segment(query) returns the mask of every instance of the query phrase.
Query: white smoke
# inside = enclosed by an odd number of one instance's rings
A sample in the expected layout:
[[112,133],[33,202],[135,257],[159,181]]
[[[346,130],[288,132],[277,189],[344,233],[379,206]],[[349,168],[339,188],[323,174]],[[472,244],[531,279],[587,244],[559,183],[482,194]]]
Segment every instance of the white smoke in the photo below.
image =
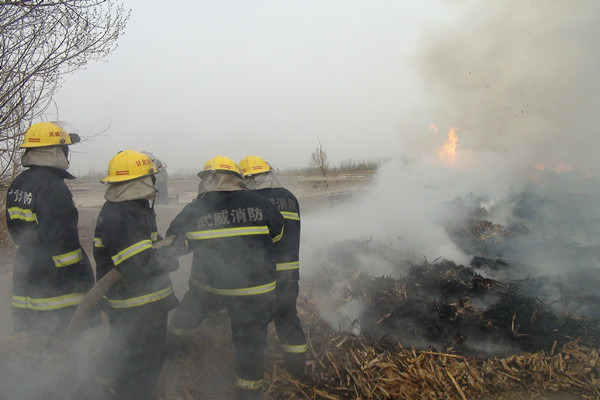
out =
[[[419,252],[430,260],[440,257],[466,264],[471,256],[458,249],[448,237],[442,223],[448,216],[444,204],[457,198],[476,198],[489,213],[490,222],[506,225],[516,222],[515,208],[519,193],[532,184],[536,184],[537,195],[552,199],[531,208],[535,213],[528,222],[535,229],[558,230],[575,244],[589,246],[598,245],[595,222],[600,216],[598,207],[591,203],[599,192],[596,179],[600,166],[597,162],[598,140],[593,133],[597,126],[597,95],[600,91],[600,40],[600,26],[594,17],[600,14],[600,3],[578,0],[567,2],[552,0],[524,2],[456,2],[455,6],[463,5],[463,13],[453,26],[437,30],[433,27],[422,37],[420,51],[415,58],[432,104],[433,121],[423,121],[423,127],[436,122],[440,131],[402,132],[405,145],[396,155],[406,160],[389,163],[378,170],[374,185],[365,197],[352,204],[304,219],[303,240],[309,248],[350,238],[364,237],[396,244],[404,249]],[[457,127],[458,143],[455,165],[449,166],[438,160],[436,151],[445,141],[445,125]],[[582,191],[591,197],[581,198]]]
[[[465,2],[464,13],[451,28],[433,29],[422,37],[420,49],[416,62],[433,108],[434,123],[440,126],[453,126],[461,129],[461,140],[470,148],[518,155],[521,161],[532,163],[560,163],[597,176],[600,166],[597,162],[597,101],[600,84],[597,73],[600,69],[600,27],[596,20],[600,12],[600,3],[586,0],[563,1],[555,0],[509,2],[495,0],[483,2]],[[412,144],[418,143],[419,138],[413,137]]]
[[[320,264],[310,259],[313,251],[347,239],[365,238],[395,247],[409,258],[433,260],[441,258],[468,265],[473,255],[450,239],[446,226],[464,216],[455,214],[447,204],[459,199],[470,208],[481,207],[487,211],[486,221],[509,227],[520,227],[519,239],[509,242],[502,255],[527,267],[521,272],[567,276],[572,272],[600,269],[600,166],[598,162],[597,107],[600,90],[600,27],[595,16],[600,15],[600,3],[582,0],[565,2],[558,0],[507,2],[498,0],[489,2],[454,2],[463,6],[463,12],[453,25],[439,30],[434,27],[422,37],[420,50],[414,59],[429,97],[430,110],[424,110],[423,129],[415,131],[416,121],[407,122],[411,132],[402,131],[403,148],[397,151],[398,160],[379,168],[372,186],[367,193],[349,204],[303,217],[302,255],[304,272]],[[450,165],[437,158],[437,149],[445,142],[445,128],[457,127],[458,145],[454,163]],[[363,261],[363,270],[376,276],[398,272],[396,267],[373,255]],[[593,293],[594,281],[588,287],[575,277],[574,293]],[[434,123],[440,128],[437,133],[425,129]]]
[[[490,153],[468,154],[468,166],[451,167],[434,158],[436,149],[431,149],[433,156],[416,160],[392,161],[379,168],[369,191],[354,201],[340,207],[305,216],[303,222],[303,248],[312,249],[326,246],[339,241],[358,238],[371,238],[375,243],[389,244],[416,258],[431,260],[443,258],[467,265],[472,256],[459,249],[450,238],[445,226],[449,218],[457,217],[448,214],[448,203],[458,198],[484,196],[485,202],[480,205],[495,210],[500,224],[508,219],[507,211],[498,207],[506,195],[522,189],[522,183],[513,187],[511,177],[518,172],[509,168],[511,164],[498,155]],[[369,268],[372,273],[384,275],[390,270],[378,270],[372,261]],[[509,165],[502,170],[503,174],[498,174],[498,165]],[[491,180],[492,174],[500,175]]]

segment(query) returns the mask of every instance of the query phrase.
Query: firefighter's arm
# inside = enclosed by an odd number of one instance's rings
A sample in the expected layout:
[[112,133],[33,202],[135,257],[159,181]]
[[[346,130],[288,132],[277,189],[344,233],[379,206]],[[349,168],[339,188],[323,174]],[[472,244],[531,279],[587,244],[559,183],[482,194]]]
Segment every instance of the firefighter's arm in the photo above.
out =
[[169,236],[165,239],[154,243],[155,253],[155,260],[158,264],[160,270],[166,272],[171,272],[177,270],[179,267],[178,257],[187,253],[187,241],[184,234],[180,233],[180,234]]
[[173,220],[168,227],[166,234],[167,237],[174,237],[174,249],[168,250],[175,253],[179,256],[187,254],[191,251],[190,244],[187,239],[187,232],[193,231],[196,220],[188,211],[187,205]]
[[269,228],[270,234],[272,238],[273,242],[278,242],[284,234],[284,218],[280,212],[273,206],[268,202],[266,203],[268,206],[264,211],[266,215],[267,224]]
[[46,249],[51,256],[56,267],[60,268],[80,263],[84,260],[84,256],[83,251],[80,245],[78,233],[78,214],[73,201],[72,196],[66,185],[63,187],[43,187],[38,198],[36,212],[39,225],[39,237],[41,245]]
[[157,262],[156,251],[153,247],[152,234],[148,229],[142,217],[134,214],[122,215],[117,218],[111,218],[105,225],[110,227],[103,242],[104,246],[106,247],[114,265],[121,274],[132,279],[155,274],[160,271],[161,265]]

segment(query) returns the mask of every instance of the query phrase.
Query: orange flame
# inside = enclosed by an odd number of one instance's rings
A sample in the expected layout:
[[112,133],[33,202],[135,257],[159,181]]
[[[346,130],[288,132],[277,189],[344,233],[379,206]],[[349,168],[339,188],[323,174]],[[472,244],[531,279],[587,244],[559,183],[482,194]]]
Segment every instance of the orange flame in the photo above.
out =
[[453,165],[456,161],[458,137],[455,132],[459,129],[450,128],[448,135],[448,139],[443,146],[438,149],[438,155],[441,160],[451,165]]

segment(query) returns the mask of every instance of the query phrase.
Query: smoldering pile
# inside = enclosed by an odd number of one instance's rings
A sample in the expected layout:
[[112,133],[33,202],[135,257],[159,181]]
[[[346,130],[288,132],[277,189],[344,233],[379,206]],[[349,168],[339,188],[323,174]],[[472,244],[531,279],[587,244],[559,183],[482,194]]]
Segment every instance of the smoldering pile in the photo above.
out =
[[[468,267],[444,260],[415,264],[405,263],[391,247],[376,245],[369,240],[349,240],[324,249],[319,256],[318,274],[304,277],[298,307],[307,334],[309,372],[306,380],[300,381],[289,376],[282,368],[281,355],[275,333],[271,328],[267,349],[265,399],[460,399],[490,397],[533,396],[550,391],[563,391],[589,398],[600,397],[600,324],[595,319],[561,313],[531,293],[553,280],[548,277],[503,281],[484,277],[484,271],[515,272],[519,267],[500,259],[476,257]],[[221,365],[224,349],[230,346],[225,318],[219,335],[214,324],[197,336],[195,350],[170,366],[168,374],[163,374],[160,386],[165,398],[195,399],[211,394],[210,384],[215,382],[212,365]],[[370,276],[362,270],[363,261],[376,252],[380,260],[397,261],[398,276]],[[485,224],[485,231],[470,230],[478,239],[496,237],[490,230],[502,227]],[[218,368],[219,379],[234,380],[230,370]],[[207,362],[212,349],[220,349],[219,356]]]
[[5,337],[0,340],[0,399],[7,400],[42,400],[59,399],[70,400],[81,399],[81,395],[78,391],[78,384],[77,377],[81,364],[77,364],[70,354],[53,351],[50,339],[35,335],[17,334],[12,336]]
[[[583,249],[573,242],[564,241],[561,233],[549,227],[546,215],[533,219],[543,203],[548,214],[560,215],[555,208],[565,204],[569,191],[542,203],[534,190],[520,195],[514,210],[523,222],[505,226],[492,222],[480,199],[455,200],[448,205],[447,215],[460,215],[465,218],[444,221],[447,232],[458,248],[475,255],[467,266],[441,259],[431,261],[397,250],[396,243],[381,244],[369,239],[347,240],[325,248],[309,260],[304,259],[298,308],[308,339],[308,378],[303,381],[293,379],[282,368],[282,359],[275,333],[271,329],[267,347],[265,399],[445,399],[533,397],[548,391],[563,391],[587,398],[600,398],[600,326],[599,297],[590,287],[600,287],[600,281],[593,270],[587,270],[585,261],[598,253],[593,245]],[[230,368],[221,368],[224,355],[231,345],[225,320],[221,335],[215,334],[215,326],[201,328],[192,352],[168,367],[161,381],[159,398],[168,399],[220,398],[213,390],[217,374],[230,387],[234,379]],[[535,267],[539,260],[539,249],[559,251],[566,267],[560,275],[545,274]],[[529,235],[533,228],[546,237]],[[562,220],[555,225],[566,227]]]
[[[265,363],[265,399],[445,399],[533,397],[548,391],[564,391],[585,398],[600,398],[600,327],[597,295],[576,285],[583,280],[598,288],[599,282],[593,271],[577,268],[575,259],[571,273],[558,276],[532,273],[532,260],[515,261],[504,257],[528,232],[524,226],[504,226],[487,221],[485,209],[476,209],[463,224],[447,225],[454,242],[476,255],[467,266],[447,260],[409,257],[391,244],[376,243],[369,239],[347,240],[323,249],[312,259],[303,261],[304,271],[317,271],[313,275],[303,272],[298,308],[308,338],[308,377],[301,381],[292,378],[282,368],[282,358],[275,332],[271,325]],[[227,316],[219,313],[202,324],[190,349],[181,359],[167,361],[156,392],[159,399],[231,399],[234,376],[232,368],[234,363]]]
[[[447,225],[448,233],[460,247],[476,255],[467,266],[446,260],[415,262],[396,250],[394,246],[377,244],[368,239],[348,240],[322,250],[316,258],[318,275],[304,279],[303,286],[307,298],[299,306],[304,310],[313,311],[303,316],[310,340],[310,354],[313,380],[301,384],[274,370],[270,377],[270,391],[276,399],[415,399],[509,397],[517,395],[533,397],[548,391],[561,391],[589,398],[600,397],[600,322],[598,308],[600,298],[582,287],[597,286],[598,279],[593,272],[574,264],[560,275],[534,274],[530,259],[517,263],[500,257],[530,234],[525,225],[503,226],[486,220],[486,209],[476,209],[461,224]],[[371,271],[379,270],[372,262],[384,263],[390,274],[374,276]]]
[[[318,279],[311,280],[306,286],[315,302],[321,303],[321,311],[334,329],[352,332],[373,340],[384,340],[404,347],[457,353],[480,358],[546,350],[582,336],[592,345],[600,344],[599,320],[585,316],[559,313],[558,301],[562,305],[573,297],[568,292],[569,287],[558,278],[545,276],[503,281],[486,277],[491,270],[506,273],[519,268],[501,259],[490,259],[475,256],[469,266],[459,265],[447,260],[409,264],[399,262],[398,270],[407,272],[397,277],[387,276],[373,277],[358,268],[352,268],[358,258],[371,257],[375,252],[380,259],[387,251],[387,256],[393,255],[393,250],[370,245],[370,240],[353,240],[334,245],[322,254],[323,264]],[[546,304],[545,300],[549,288],[553,290],[553,304]],[[328,293],[320,298],[317,294]]]

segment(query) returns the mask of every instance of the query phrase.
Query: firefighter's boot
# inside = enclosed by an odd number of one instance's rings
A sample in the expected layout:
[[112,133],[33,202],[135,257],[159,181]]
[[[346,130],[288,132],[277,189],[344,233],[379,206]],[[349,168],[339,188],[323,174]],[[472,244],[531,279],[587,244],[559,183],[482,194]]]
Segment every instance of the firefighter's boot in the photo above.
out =
[[167,329],[166,346],[166,360],[173,360],[180,359],[184,355],[187,348],[191,343],[195,332],[192,330],[187,330],[179,329],[169,325]]
[[234,399],[237,400],[261,400],[261,389],[253,389],[255,390],[248,389],[244,389],[237,387],[235,389],[235,395]]
[[284,362],[284,366],[287,372],[291,375],[297,379],[304,379],[306,374],[305,370],[306,358],[306,352],[298,353],[287,353],[283,352]]

